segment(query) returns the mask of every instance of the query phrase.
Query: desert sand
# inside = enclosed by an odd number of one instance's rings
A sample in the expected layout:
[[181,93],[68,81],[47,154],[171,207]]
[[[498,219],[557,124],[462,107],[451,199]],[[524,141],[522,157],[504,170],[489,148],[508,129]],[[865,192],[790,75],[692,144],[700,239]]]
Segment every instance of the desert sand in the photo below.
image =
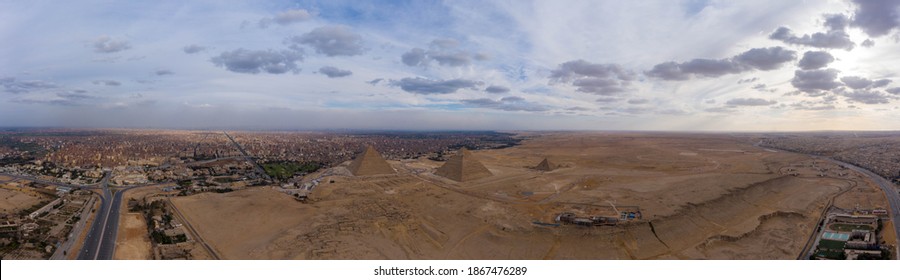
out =
[[[559,133],[536,135],[513,148],[470,152],[494,175],[461,183],[432,173],[444,163],[424,159],[390,163],[398,174],[367,176],[337,175],[323,178],[323,183],[310,194],[311,202],[302,204],[270,187],[254,188],[222,194],[209,193],[172,199],[202,237],[225,259],[794,259],[800,254],[823,210],[831,201],[842,206],[859,203],[885,205],[884,199],[858,174],[818,176],[812,173],[794,175],[791,166],[828,166],[801,155],[756,148],[750,139],[720,134]],[[583,215],[615,215],[614,207],[641,211],[643,218],[614,226],[584,227],[571,225],[543,226],[532,222],[552,223],[559,212],[573,212]],[[553,172],[534,169],[545,157],[559,166]]]

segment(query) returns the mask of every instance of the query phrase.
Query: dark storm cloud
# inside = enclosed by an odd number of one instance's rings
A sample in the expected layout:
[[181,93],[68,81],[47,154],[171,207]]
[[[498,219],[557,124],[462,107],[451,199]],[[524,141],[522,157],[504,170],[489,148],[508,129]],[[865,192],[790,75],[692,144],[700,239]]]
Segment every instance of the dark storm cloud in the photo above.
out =
[[[717,77],[729,74],[735,74],[750,71],[754,69],[765,71],[777,69],[786,63],[796,59],[796,52],[779,47],[771,47],[769,48],[754,48],[731,58],[721,59],[694,59],[690,61],[681,63],[671,62],[667,62],[655,65],[650,71],[645,72],[647,76],[668,80],[687,80],[693,77]],[[740,80],[739,83],[744,82],[744,80]]]
[[731,106],[764,106],[773,105],[778,102],[771,100],[767,100],[759,98],[734,98],[726,102],[726,105]]
[[852,0],[857,7],[852,20],[852,26],[860,28],[868,35],[874,37],[878,37],[889,34],[892,30],[900,28],[900,1],[892,0]]
[[189,54],[193,54],[207,50],[207,47],[206,47],[193,44],[191,45],[186,46],[182,49],[185,53]]
[[550,110],[548,107],[537,104],[531,102],[527,102],[524,98],[512,96],[502,98],[499,100],[495,100],[487,98],[473,99],[468,99],[460,100],[461,104],[474,107],[489,108],[507,111],[516,111],[539,112]]
[[113,53],[122,51],[130,49],[131,45],[127,41],[119,40],[114,40],[107,36],[101,36],[94,41],[93,46],[95,52],[100,53]]
[[156,76],[174,75],[174,72],[169,70],[162,69],[154,72]]
[[818,32],[811,35],[807,34],[800,37],[796,36],[788,27],[780,27],[768,37],[771,39],[778,40],[790,44],[807,46],[821,48],[852,50],[856,45],[849,39],[849,35],[843,31],[834,31],[826,33]]
[[495,85],[491,85],[486,88],[485,91],[489,93],[506,93],[510,91],[510,89],[506,87],[502,86]]
[[96,80],[91,82],[96,85],[117,86],[120,86],[121,84],[120,82],[112,80]]
[[352,75],[352,71],[340,69],[335,67],[330,66],[326,66],[319,69],[319,73],[321,73],[331,78],[343,77]]
[[796,88],[801,91],[809,93],[814,93],[823,90],[831,90],[841,86],[841,83],[837,81],[838,70],[828,68],[830,69],[814,70],[795,70],[795,77],[791,80],[791,84]]
[[14,77],[2,77],[0,80],[0,85],[2,85],[5,91],[9,93],[24,93],[37,90],[48,89],[58,87],[54,83],[37,80],[22,81],[18,80]]
[[392,86],[398,86],[403,90],[410,93],[427,94],[444,94],[453,93],[461,89],[474,89],[480,82],[462,79],[444,80],[432,80],[418,77],[416,78],[404,78],[398,81],[391,81]]
[[336,56],[349,56],[360,55],[364,53],[363,41],[361,36],[352,31],[350,27],[342,25],[330,25],[317,28],[308,33],[298,36],[291,37],[285,40],[294,49],[299,49],[299,44],[307,45],[315,49],[317,53],[331,57]]
[[269,17],[263,18],[259,20],[258,25],[261,28],[267,28],[273,23],[281,25],[287,25],[308,20],[313,17],[307,10],[301,9],[294,9],[278,13],[273,17]]
[[891,96],[889,96],[881,92],[876,90],[862,89],[857,89],[859,90],[847,91],[839,93],[841,95],[847,98],[848,101],[856,103],[871,104],[885,104],[890,103]]
[[829,64],[835,60],[833,56],[827,52],[823,51],[806,51],[798,64],[799,67],[804,70],[808,70],[817,69],[825,67]]
[[427,66],[432,60],[443,66],[448,66],[457,67],[470,65],[473,60],[485,60],[489,58],[485,55],[480,53],[476,53],[465,50],[459,49],[459,42],[453,39],[435,39],[430,44],[428,50],[420,48],[413,48],[401,55],[401,61],[408,66]]
[[591,93],[601,95],[611,95],[622,92],[627,91],[631,83],[636,77],[635,73],[616,64],[603,64],[591,63],[584,60],[574,60],[560,64],[557,69],[552,71],[550,77],[551,82],[571,83],[580,92]]
[[297,51],[284,50],[280,51],[267,50],[263,51],[254,51],[241,48],[233,51],[226,51],[210,60],[217,66],[223,67],[232,72],[255,74],[262,72],[273,74],[281,74],[290,71],[297,74],[300,70],[296,62],[302,61],[303,57],[301,53]]

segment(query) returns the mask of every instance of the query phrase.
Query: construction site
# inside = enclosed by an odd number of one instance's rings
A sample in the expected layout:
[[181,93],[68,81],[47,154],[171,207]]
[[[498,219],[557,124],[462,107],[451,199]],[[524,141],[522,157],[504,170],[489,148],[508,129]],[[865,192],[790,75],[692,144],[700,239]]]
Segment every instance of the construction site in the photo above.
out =
[[422,158],[386,161],[373,147],[361,147],[353,161],[311,173],[296,185],[249,188],[226,193],[205,193],[170,198],[172,205],[218,258],[227,259],[796,259],[804,253],[825,210],[832,205],[851,203],[886,204],[885,200],[863,176],[836,166],[812,172],[795,170],[813,162],[808,156],[755,147],[749,139],[738,139],[723,135],[688,135],[609,133],[522,133],[528,140],[518,147],[488,150],[470,150],[463,148],[447,154],[445,162]]

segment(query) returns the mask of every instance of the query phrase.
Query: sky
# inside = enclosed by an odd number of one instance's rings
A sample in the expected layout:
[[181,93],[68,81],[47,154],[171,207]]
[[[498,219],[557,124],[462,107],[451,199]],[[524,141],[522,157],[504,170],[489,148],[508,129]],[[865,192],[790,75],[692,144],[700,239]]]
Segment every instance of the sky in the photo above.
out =
[[0,127],[105,127],[162,128],[465,130],[650,130],[685,131],[900,130],[900,0],[785,1],[779,0],[745,1],[690,0],[628,1],[68,1],[3,1],[0,9]]

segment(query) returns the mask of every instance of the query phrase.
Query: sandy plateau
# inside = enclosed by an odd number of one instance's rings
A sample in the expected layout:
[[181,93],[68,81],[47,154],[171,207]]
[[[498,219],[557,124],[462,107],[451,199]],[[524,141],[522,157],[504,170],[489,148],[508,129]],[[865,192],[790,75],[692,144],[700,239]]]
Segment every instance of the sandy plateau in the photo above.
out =
[[[819,176],[813,172],[802,173],[803,166],[826,166],[806,156],[757,148],[750,139],[711,134],[560,133],[535,135],[514,148],[471,152],[494,176],[461,183],[433,175],[433,170],[443,164],[424,159],[390,163],[398,174],[356,177],[347,175],[327,176],[311,194],[311,202],[302,204],[270,187],[254,188],[222,194],[208,193],[171,199],[202,237],[223,259],[795,259],[806,244],[824,208],[832,202],[843,208],[862,203],[874,208],[886,205],[883,195],[857,174]],[[559,212],[573,212],[582,215],[615,215],[612,205],[622,209],[640,209],[644,218],[613,226],[594,227],[538,225],[532,222],[552,223]],[[546,157],[561,168],[547,172],[531,169]]]

